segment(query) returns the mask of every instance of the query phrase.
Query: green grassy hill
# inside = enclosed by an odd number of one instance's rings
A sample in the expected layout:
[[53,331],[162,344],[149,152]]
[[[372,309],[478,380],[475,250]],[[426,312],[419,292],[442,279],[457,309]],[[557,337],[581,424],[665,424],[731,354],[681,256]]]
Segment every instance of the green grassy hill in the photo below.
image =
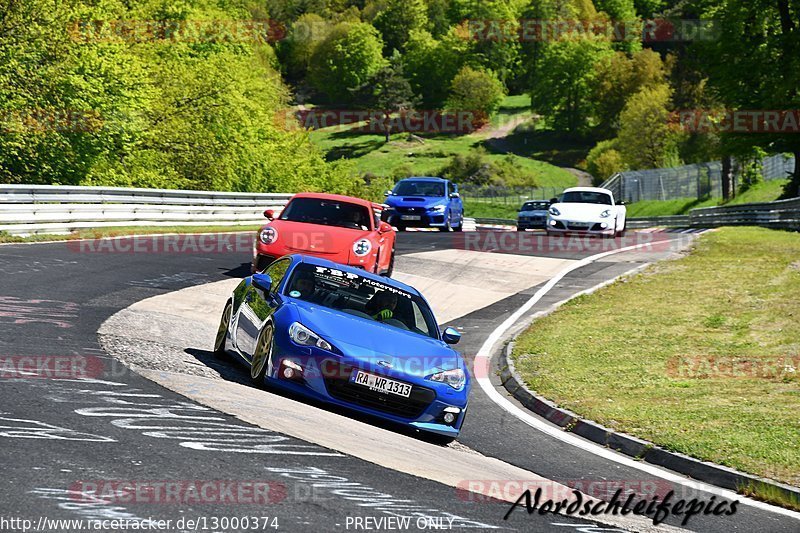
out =
[[477,147],[485,147],[488,161],[496,161],[508,157],[514,157],[516,162],[530,174],[529,186],[552,187],[568,187],[576,184],[576,178],[567,170],[538,159],[501,153],[486,142],[491,136],[513,131],[513,125],[532,123],[529,96],[507,96],[498,113],[487,126],[476,132],[465,135],[432,135],[420,134],[421,141],[410,138],[408,133],[392,134],[387,144],[382,135],[353,131],[363,122],[344,126],[334,126],[313,131],[310,135],[312,142],[324,151],[329,161],[343,158],[355,161],[359,171],[384,176],[393,176],[406,169],[410,175],[437,175],[454,154],[466,154]]

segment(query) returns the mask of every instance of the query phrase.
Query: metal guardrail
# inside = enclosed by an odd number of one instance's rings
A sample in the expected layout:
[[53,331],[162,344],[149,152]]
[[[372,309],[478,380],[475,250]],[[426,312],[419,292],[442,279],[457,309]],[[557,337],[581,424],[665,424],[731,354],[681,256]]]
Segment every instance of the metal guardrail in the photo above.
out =
[[639,229],[659,226],[670,227],[690,227],[690,215],[676,215],[674,216],[648,217],[640,217],[630,218],[626,220],[627,228],[634,229]]
[[266,194],[127,188],[34,185],[0,185],[0,230],[16,235],[43,233],[55,234],[90,228],[128,226],[187,226],[216,225],[221,226],[256,225],[264,222],[263,211],[270,208],[279,209],[285,205],[291,194]]
[[[0,185],[0,230],[16,235],[25,235],[39,233],[68,233],[79,229],[127,226],[192,226],[209,225],[222,226],[257,225],[264,222],[263,211],[270,208],[278,210],[287,203],[292,194],[263,194],[123,188],[32,185]],[[630,229],[659,226],[672,227],[714,227],[730,225],[752,225],[800,231],[800,198],[789,200],[694,209],[687,215],[659,217],[629,218],[627,222]],[[516,226],[516,219],[476,218],[476,224]]]
[[690,227],[712,227],[738,225],[749,225],[800,231],[800,198],[767,202],[694,209],[690,211]]

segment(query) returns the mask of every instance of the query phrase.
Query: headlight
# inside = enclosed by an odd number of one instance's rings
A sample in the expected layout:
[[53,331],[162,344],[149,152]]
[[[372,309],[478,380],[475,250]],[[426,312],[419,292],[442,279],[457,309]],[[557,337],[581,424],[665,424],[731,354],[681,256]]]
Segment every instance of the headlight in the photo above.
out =
[[278,237],[278,233],[276,229],[270,226],[268,226],[261,229],[259,233],[259,238],[260,242],[266,245],[272,244],[276,241]]
[[297,344],[305,346],[315,346],[327,351],[333,351],[332,347],[329,343],[307,328],[298,322],[294,322],[289,328],[289,336]]
[[604,210],[600,215],[601,218],[607,218],[611,216],[611,211],[609,210]]
[[550,207],[549,212],[551,215],[555,216],[559,216],[561,215],[560,211],[556,208],[554,207]]
[[368,254],[371,250],[372,244],[368,239],[360,239],[354,243],[353,248],[353,252],[358,256],[364,256]]
[[429,209],[433,212],[439,213],[443,213],[446,209],[446,205],[440,204],[441,205],[437,205]]
[[466,378],[464,371],[459,368],[433,374],[429,379],[433,381],[445,383],[455,389],[459,390],[463,388],[465,384]]

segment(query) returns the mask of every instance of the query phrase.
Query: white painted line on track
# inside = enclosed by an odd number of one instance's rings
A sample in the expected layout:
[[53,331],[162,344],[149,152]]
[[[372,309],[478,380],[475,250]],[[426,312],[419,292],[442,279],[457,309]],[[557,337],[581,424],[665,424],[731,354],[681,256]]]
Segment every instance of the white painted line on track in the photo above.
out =
[[540,289],[522,306],[510,316],[491,333],[477,353],[474,362],[474,371],[475,379],[487,396],[499,406],[533,428],[553,438],[608,460],[692,489],[705,492],[732,500],[740,500],[743,504],[763,510],[800,520],[800,513],[745,497],[735,492],[704,483],[690,480],[680,475],[655,466],[643,463],[581,438],[554,426],[516,406],[496,389],[489,379],[493,349],[507,331],[563,278],[571,272],[596,261],[614,254],[631,251],[647,246],[651,246],[651,243],[633,245],[587,257],[563,269]]

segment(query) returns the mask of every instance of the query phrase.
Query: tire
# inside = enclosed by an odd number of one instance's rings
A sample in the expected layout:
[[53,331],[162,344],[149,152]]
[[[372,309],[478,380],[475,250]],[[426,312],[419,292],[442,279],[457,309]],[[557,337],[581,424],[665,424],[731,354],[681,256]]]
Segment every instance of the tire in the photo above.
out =
[[626,233],[627,226],[627,222],[625,221],[624,225],[623,223],[623,228],[618,232],[616,234],[617,237],[625,237]]
[[459,225],[454,227],[453,226],[453,231],[458,232],[462,232],[463,230],[464,218],[462,213]]
[[373,272],[375,274],[380,274],[380,249],[378,253],[376,256]]
[[395,250],[393,246],[391,253],[390,260],[390,262],[388,268],[383,274],[386,277],[390,277],[393,273],[394,266],[395,260]]
[[404,225],[397,225],[396,228],[398,232],[405,232],[406,230],[406,226]]
[[516,230],[519,232],[524,232],[525,230],[525,229],[518,226],[517,226]]
[[232,315],[232,303],[228,301],[223,311],[213,349],[213,355],[217,358],[222,358],[226,357],[225,344],[229,328]]
[[269,321],[260,332],[251,361],[250,378],[253,383],[262,387],[267,372],[269,360],[272,354],[274,326]]
[[438,228],[440,232],[450,232],[452,228],[451,223],[451,218],[449,214],[444,225],[445,226]]

